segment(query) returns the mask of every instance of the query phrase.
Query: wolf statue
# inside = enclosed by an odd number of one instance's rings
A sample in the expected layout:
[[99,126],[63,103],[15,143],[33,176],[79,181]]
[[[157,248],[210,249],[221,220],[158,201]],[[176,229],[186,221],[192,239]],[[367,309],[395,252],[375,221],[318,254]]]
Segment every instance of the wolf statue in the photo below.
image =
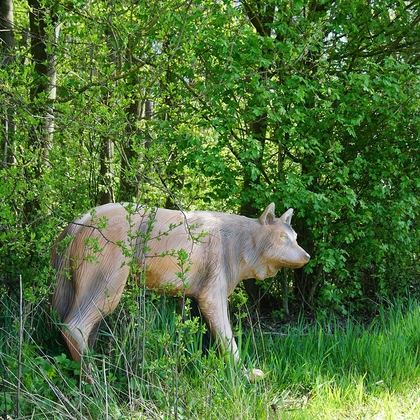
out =
[[[184,212],[176,210],[146,208],[130,204],[108,204],[95,208],[70,224],[62,233],[53,248],[52,263],[55,273],[55,287],[51,302],[52,307],[58,314],[62,323],[62,333],[73,359],[79,361],[85,352],[93,345],[101,319],[114,311],[118,304],[131,271],[137,273],[139,283],[158,292],[195,298],[213,337],[218,340],[224,350],[232,352],[235,360],[239,359],[238,351],[228,316],[228,298],[241,280],[253,278],[260,280],[274,276],[282,267],[300,268],[309,261],[310,255],[297,244],[297,236],[291,225],[293,209],[289,209],[279,218],[274,217],[275,205],[271,203],[258,219],[231,214],[206,211]],[[180,255],[188,268],[180,275]],[[263,375],[259,369],[254,369],[250,376],[256,378]],[[87,381],[93,383],[88,368],[84,366]]]

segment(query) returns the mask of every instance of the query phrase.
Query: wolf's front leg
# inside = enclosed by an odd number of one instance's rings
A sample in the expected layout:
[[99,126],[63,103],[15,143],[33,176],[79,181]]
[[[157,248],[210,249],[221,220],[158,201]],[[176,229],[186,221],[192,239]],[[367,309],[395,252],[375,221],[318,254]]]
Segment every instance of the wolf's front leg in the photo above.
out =
[[237,346],[232,331],[228,315],[228,302],[226,297],[219,296],[213,291],[212,295],[206,293],[197,297],[198,305],[208,324],[212,336],[222,344],[224,350],[231,352],[233,354],[235,361],[239,360],[239,356]]
[[[213,295],[203,294],[197,298],[199,307],[207,322],[213,337],[221,343],[224,350],[232,353],[234,358],[235,362],[239,362],[239,354],[236,342],[233,336],[232,330],[228,314],[228,301],[226,297],[215,294],[213,290]],[[252,371],[247,373],[247,377],[252,381],[262,377],[264,375],[262,371],[258,369],[252,369]]]

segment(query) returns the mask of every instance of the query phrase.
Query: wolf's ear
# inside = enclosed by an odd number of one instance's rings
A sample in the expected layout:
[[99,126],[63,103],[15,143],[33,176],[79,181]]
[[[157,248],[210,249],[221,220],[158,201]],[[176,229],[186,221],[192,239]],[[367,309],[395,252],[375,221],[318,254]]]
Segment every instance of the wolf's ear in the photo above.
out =
[[259,218],[259,221],[261,225],[265,225],[268,224],[273,223],[273,222],[275,218],[275,205],[274,203],[270,203]]
[[293,213],[293,209],[291,208],[290,208],[280,217],[280,221],[281,220],[285,223],[289,225],[291,224],[291,221]]

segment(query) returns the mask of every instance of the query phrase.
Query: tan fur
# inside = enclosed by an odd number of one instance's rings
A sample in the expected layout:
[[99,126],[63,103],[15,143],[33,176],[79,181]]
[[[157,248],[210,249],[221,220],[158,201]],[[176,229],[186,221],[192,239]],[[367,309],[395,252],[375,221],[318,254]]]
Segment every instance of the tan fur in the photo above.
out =
[[[263,279],[274,276],[281,267],[298,268],[307,263],[310,257],[296,242],[296,234],[290,225],[293,210],[289,209],[281,218],[276,219],[274,215],[274,204],[269,205],[259,219],[252,219],[242,216],[213,212],[183,212],[174,210],[160,209],[153,211],[130,205],[125,207],[119,204],[108,204],[97,208],[70,224],[58,239],[52,254],[52,264],[56,271],[56,285],[52,299],[52,306],[58,313],[64,326],[62,332],[74,360],[80,360],[85,350],[92,345],[96,334],[96,327],[102,318],[113,311],[118,304],[130,271],[130,262],[135,262],[145,273],[146,287],[162,292],[195,297],[214,337],[220,339],[223,346],[238,358],[237,348],[228,317],[228,297],[240,281],[249,278]],[[182,249],[188,253],[188,261],[184,267],[180,267],[176,252]],[[184,280],[177,275],[182,269],[186,271]],[[68,241],[66,246],[59,245],[64,241]]]

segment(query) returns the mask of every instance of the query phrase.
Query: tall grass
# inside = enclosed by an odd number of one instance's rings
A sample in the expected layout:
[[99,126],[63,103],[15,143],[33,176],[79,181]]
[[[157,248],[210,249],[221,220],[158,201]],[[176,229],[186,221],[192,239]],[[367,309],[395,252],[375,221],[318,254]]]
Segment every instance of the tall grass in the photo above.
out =
[[[135,305],[129,300],[103,325],[96,353],[88,356],[95,367],[93,387],[80,380],[79,366],[68,359],[64,349],[45,326],[47,317],[43,305],[24,305],[3,295],[0,302],[0,417],[44,419],[228,419],[362,419],[366,418],[389,419],[420,419],[420,393],[419,389],[420,365],[419,349],[420,339],[420,313],[417,301],[399,302],[380,309],[377,317],[367,325],[349,319],[310,323],[303,319],[278,331],[267,333],[261,328],[245,330],[239,338],[244,364],[238,367],[212,350],[203,358],[200,352],[200,325],[179,315],[172,300],[164,298],[149,298]],[[262,368],[267,375],[257,383],[249,382],[243,371],[252,366]]]

